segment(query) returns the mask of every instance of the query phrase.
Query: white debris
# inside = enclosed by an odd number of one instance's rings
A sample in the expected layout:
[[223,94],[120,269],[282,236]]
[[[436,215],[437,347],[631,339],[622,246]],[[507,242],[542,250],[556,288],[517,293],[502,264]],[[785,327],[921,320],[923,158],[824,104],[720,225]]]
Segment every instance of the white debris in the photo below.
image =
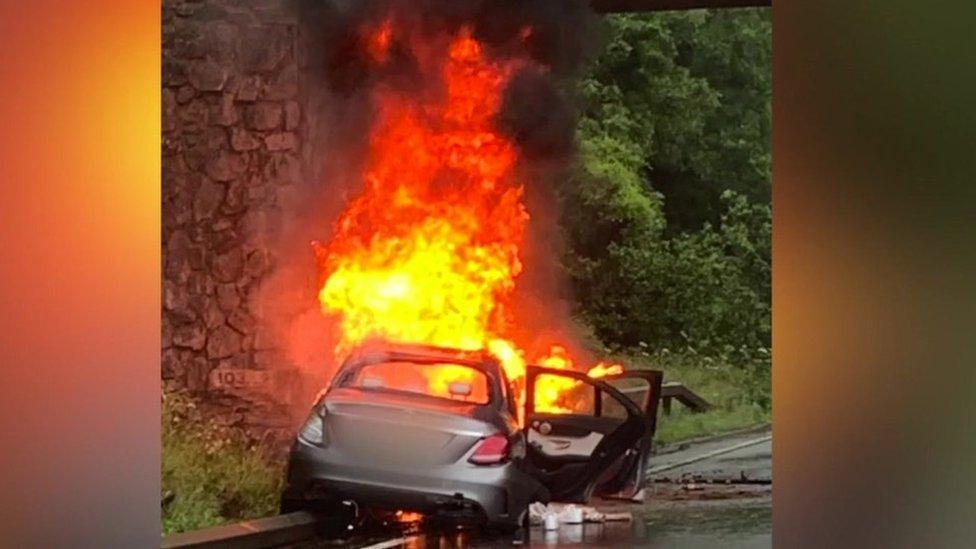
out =
[[629,512],[619,512],[615,513],[604,513],[604,519],[606,522],[621,521],[628,522],[632,520],[632,514]]
[[574,505],[568,505],[560,514],[560,522],[564,524],[581,524],[583,521],[583,509]]
[[605,515],[593,507],[570,504],[551,503],[545,504],[535,502],[529,505],[529,514],[530,524],[537,525],[544,525],[548,529],[556,529],[555,524],[579,524],[585,522],[601,522],[605,521]]

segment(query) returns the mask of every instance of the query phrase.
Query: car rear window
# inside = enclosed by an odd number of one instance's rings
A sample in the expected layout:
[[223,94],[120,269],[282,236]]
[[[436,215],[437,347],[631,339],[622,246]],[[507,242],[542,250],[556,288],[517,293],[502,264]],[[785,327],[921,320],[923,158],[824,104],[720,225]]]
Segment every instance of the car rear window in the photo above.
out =
[[466,365],[450,363],[425,363],[401,361],[390,361],[361,366],[343,385],[370,390],[388,390],[426,395],[475,404],[488,404],[490,394],[487,376],[477,369]]

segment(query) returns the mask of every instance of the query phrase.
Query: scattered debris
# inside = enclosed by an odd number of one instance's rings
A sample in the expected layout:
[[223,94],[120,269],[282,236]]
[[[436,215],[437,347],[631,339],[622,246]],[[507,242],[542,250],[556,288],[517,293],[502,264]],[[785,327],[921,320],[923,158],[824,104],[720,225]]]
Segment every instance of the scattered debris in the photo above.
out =
[[768,497],[771,493],[773,487],[769,484],[745,484],[705,483],[677,484],[668,483],[664,484],[655,484],[652,499],[661,502],[719,500]]
[[629,512],[617,512],[611,513],[607,512],[609,513],[604,513],[604,521],[609,522],[629,522],[633,520],[633,515]]
[[612,521],[632,521],[632,514],[626,511],[620,512],[601,512],[595,507],[572,504],[551,503],[545,504],[536,502],[529,505],[529,514],[530,524],[537,525],[543,525],[546,530],[555,530],[559,524],[580,524],[584,522],[597,523]]

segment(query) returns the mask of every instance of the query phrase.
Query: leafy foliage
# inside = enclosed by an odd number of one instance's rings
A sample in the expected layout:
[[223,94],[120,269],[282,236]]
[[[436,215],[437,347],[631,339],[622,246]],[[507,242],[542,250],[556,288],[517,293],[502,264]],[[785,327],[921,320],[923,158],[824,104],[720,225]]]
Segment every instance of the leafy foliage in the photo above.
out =
[[570,249],[564,264],[575,286],[579,314],[611,348],[681,349],[734,359],[744,364],[767,355],[771,340],[770,250],[771,242],[770,174],[770,26],[768,10],[718,10],[608,17],[607,47],[580,84],[582,115],[578,130],[581,154],[576,176],[559,189],[563,226]]
[[690,352],[677,353],[658,353],[646,358],[631,359],[631,363],[638,367],[648,361],[656,368],[664,370],[667,381],[678,380],[689,386],[714,407],[703,413],[693,412],[677,402],[672,403],[671,414],[661,416],[655,438],[656,444],[665,444],[709,434],[752,427],[771,422],[770,395],[770,379],[761,373],[769,371],[768,362],[758,361],[750,363],[745,367],[740,363],[735,364],[700,356]]
[[706,221],[717,222],[721,212],[720,195],[728,188],[755,200],[768,202],[771,161],[769,146],[771,126],[770,96],[771,28],[768,9],[722,10],[609,17],[607,47],[580,86],[584,105],[581,128],[584,138],[606,135],[629,144],[642,156],[643,166],[655,188],[666,196],[665,208],[671,232],[697,229]]
[[275,464],[265,456],[262,450],[249,444],[242,433],[204,418],[193,400],[184,393],[166,390],[162,399],[162,476],[163,498],[162,522],[164,534],[192,530],[244,519],[275,514],[281,489],[282,477],[281,466]]

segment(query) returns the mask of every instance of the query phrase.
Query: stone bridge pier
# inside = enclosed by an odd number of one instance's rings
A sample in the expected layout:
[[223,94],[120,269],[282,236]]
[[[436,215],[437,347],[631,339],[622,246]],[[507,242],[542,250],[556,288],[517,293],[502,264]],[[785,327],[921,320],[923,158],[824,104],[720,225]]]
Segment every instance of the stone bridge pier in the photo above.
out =
[[162,376],[164,387],[188,389],[227,423],[237,424],[255,439],[286,437],[296,420],[288,414],[302,394],[294,364],[289,363],[278,335],[266,327],[254,293],[277,267],[272,236],[280,220],[282,192],[306,178],[310,123],[301,68],[302,46],[297,15],[282,0],[163,0],[162,7],[163,58],[162,87]]

